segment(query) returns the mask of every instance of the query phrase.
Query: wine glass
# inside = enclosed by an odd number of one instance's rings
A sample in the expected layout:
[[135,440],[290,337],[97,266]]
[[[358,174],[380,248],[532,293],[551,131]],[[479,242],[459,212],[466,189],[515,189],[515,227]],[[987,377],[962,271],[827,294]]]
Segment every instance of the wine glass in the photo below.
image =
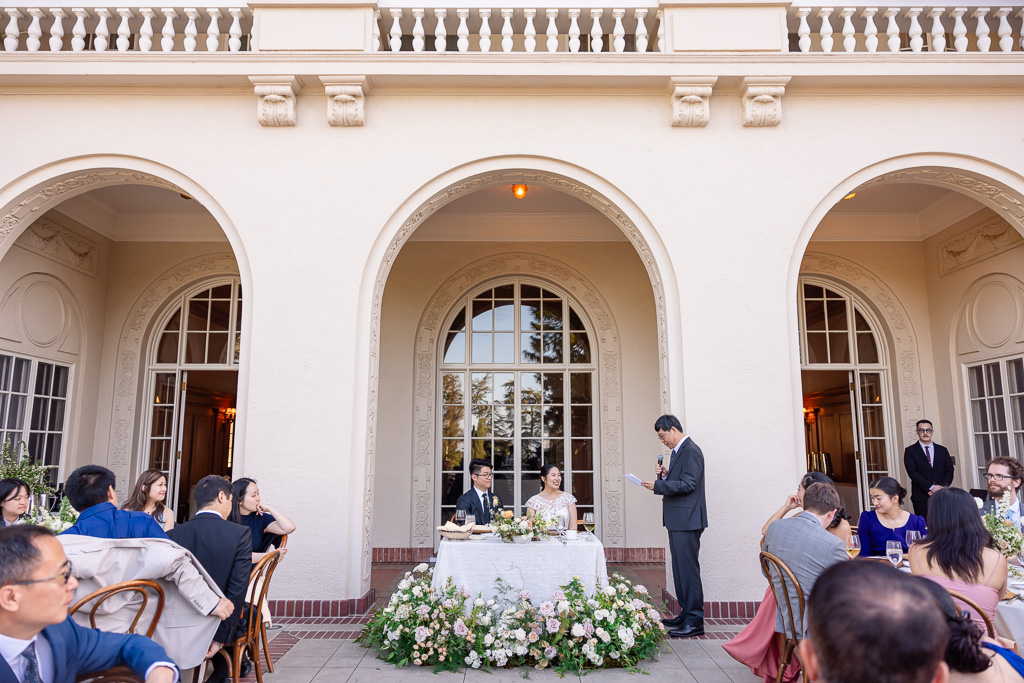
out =
[[594,513],[590,512],[585,512],[583,515],[583,522],[584,528],[589,534],[586,541],[591,542],[593,537],[593,533],[595,526],[595,520]]
[[908,530],[906,533],[906,538],[908,550],[914,543],[921,541],[921,535],[920,531],[916,530]]
[[846,545],[846,551],[850,559],[856,558],[859,554],[861,550],[861,545],[859,536],[853,534]]
[[567,527],[567,519],[561,515],[556,516],[556,528],[558,532],[559,536],[564,536],[564,533]]
[[899,566],[903,558],[903,549],[900,541],[891,540],[886,542],[886,556],[891,563],[893,564],[894,568]]
[[457,509],[455,512],[455,523],[459,526],[465,526],[467,514],[465,510],[461,509]]

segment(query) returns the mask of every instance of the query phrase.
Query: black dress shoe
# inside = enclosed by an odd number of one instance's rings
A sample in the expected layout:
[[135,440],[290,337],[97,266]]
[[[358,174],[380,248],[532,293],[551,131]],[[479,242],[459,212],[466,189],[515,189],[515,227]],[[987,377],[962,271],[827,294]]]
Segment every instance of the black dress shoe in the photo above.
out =
[[247,655],[243,655],[240,665],[240,677],[243,678],[248,676],[252,672],[253,664]]
[[674,638],[688,638],[705,635],[703,624],[699,624],[697,625],[683,626],[682,628],[670,630],[667,635]]
[[683,626],[685,622],[685,614],[680,614],[676,616],[669,619],[663,619],[662,622],[667,628],[677,628]]

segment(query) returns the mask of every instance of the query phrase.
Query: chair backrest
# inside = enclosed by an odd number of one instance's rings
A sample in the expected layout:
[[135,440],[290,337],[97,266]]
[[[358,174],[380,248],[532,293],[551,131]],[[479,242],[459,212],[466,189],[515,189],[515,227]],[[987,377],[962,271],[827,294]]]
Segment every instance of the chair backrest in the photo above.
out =
[[252,570],[250,577],[250,585],[258,587],[258,592],[251,595],[248,611],[245,635],[241,637],[248,641],[260,637],[261,632],[262,612],[273,574],[280,559],[280,553],[277,549],[270,552],[261,559]]
[[[805,602],[803,593],[799,583],[795,576],[785,563],[773,554],[762,551],[759,556],[762,570],[768,581],[774,597],[783,617],[783,626],[787,627],[786,636],[791,633],[794,640],[802,639],[803,630],[796,627],[797,621],[803,626],[803,616],[805,612]],[[798,607],[798,614],[794,615],[790,598],[791,592],[795,593]],[[773,576],[778,578],[779,585],[773,580]]]
[[280,542],[277,548],[278,550],[286,548],[288,539],[288,534],[282,534],[278,537],[280,538]]
[[985,624],[988,637],[993,638],[997,637],[993,622],[986,612],[980,608],[977,603],[960,593],[947,589],[947,591],[954,601],[954,605],[958,614],[962,614],[962,609],[959,603],[962,603],[972,613],[980,616]]
[[163,611],[165,602],[165,596],[161,587],[153,581],[147,580],[132,580],[118,583],[93,591],[78,601],[69,609],[69,615],[73,615],[89,603],[95,601],[89,613],[89,620],[92,628],[97,628],[96,615],[99,608],[106,600],[123,593],[138,593],[141,597],[140,606],[127,631],[133,634],[143,614],[146,610],[149,600],[148,588],[156,594],[156,607],[152,621],[146,632],[146,637],[152,637]]

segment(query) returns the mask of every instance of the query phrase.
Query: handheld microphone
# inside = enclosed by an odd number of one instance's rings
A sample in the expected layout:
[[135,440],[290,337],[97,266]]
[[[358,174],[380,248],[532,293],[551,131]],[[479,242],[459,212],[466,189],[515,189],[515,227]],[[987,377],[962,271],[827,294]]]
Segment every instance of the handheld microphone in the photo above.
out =
[[[664,457],[664,453],[659,453],[657,457],[657,461],[659,466],[662,466]],[[660,476],[661,477],[665,476],[663,472]]]

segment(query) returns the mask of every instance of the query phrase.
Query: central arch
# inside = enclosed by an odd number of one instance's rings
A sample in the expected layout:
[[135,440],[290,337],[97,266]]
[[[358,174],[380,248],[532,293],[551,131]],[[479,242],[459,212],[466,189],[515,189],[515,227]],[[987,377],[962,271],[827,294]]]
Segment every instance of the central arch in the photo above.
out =
[[350,524],[350,554],[362,558],[358,576],[346,576],[348,594],[363,594],[370,582],[372,551],[371,539],[378,400],[381,312],[384,289],[396,258],[411,235],[425,220],[447,204],[464,195],[489,186],[521,183],[545,186],[574,197],[592,206],[619,228],[638,254],[649,277],[656,309],[660,383],[659,401],[662,411],[667,412],[671,407],[682,413],[682,378],[672,376],[669,366],[680,367],[682,358],[678,293],[669,255],[652,224],[630,199],[607,180],[574,165],[545,157],[496,157],[475,161],[441,174],[418,189],[395,211],[378,237],[364,271],[357,329],[369,328],[370,334],[360,339],[356,357],[356,387],[366,386],[366,392],[356,391],[352,452],[366,454],[352,459],[352,481],[361,481],[364,487],[357,529],[355,519]]

